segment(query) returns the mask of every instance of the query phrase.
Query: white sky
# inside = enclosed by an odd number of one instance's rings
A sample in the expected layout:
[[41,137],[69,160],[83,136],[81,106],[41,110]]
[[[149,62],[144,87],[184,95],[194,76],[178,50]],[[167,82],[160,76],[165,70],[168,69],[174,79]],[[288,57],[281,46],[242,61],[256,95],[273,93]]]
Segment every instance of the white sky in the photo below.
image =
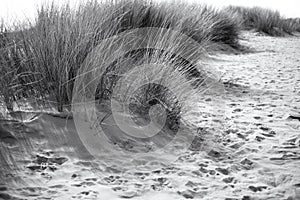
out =
[[[229,5],[255,6],[267,7],[275,10],[279,10],[284,16],[289,17],[300,17],[300,0],[187,0],[185,1],[198,3],[202,2],[219,7]],[[0,0],[0,19],[4,19],[5,22],[11,23],[15,18],[19,19],[23,19],[26,17],[30,19],[34,16],[36,9],[37,5],[39,5],[44,2],[47,2],[47,0]],[[55,0],[53,1],[61,3],[66,2],[70,2],[72,5],[81,0]],[[166,0],[155,0],[158,1],[168,1]]]

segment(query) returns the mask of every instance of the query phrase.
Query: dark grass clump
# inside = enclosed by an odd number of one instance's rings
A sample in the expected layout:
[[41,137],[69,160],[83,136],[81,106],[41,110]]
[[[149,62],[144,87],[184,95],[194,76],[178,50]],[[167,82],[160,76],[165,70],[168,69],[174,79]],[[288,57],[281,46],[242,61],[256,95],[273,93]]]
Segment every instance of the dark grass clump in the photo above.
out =
[[25,59],[26,55],[25,51],[20,43],[19,37],[20,31],[6,27],[2,23],[0,33],[0,67],[1,71],[0,78],[0,93],[3,98],[5,103],[8,110],[13,110],[13,103],[22,98],[35,95],[35,89],[33,88],[33,84],[37,79],[36,72],[32,71],[26,67],[28,63],[28,59]]
[[300,31],[300,18],[287,18],[289,19],[285,19],[285,23],[289,26],[287,27],[292,27],[292,28],[294,31],[299,33]]
[[225,44],[229,46],[234,48],[238,48],[240,46],[239,45],[238,41],[241,28],[241,24],[239,20],[236,20],[234,13],[231,13],[224,10],[218,10],[214,9],[211,7],[206,6],[201,9],[200,15],[205,16],[205,15],[210,18],[212,19],[213,23],[211,24],[211,28],[206,29],[212,32],[208,35],[211,35],[212,41],[217,42],[215,43]]
[[213,42],[220,44],[224,44],[234,48],[238,48],[238,42],[240,30],[240,24],[238,20],[230,13],[224,10],[219,10],[207,5],[193,5],[178,4],[171,6],[179,16],[179,20],[182,20],[181,27],[182,31],[192,38],[197,41],[201,41],[204,39],[208,39]]
[[255,31],[264,33],[273,36],[279,36],[290,35],[294,32],[296,31],[296,27],[295,23],[291,23],[288,19],[287,21],[283,16],[281,16],[279,12],[268,9],[257,7],[250,8],[244,7],[234,6],[230,6],[226,8],[226,9],[232,12],[235,12],[242,20],[243,29],[248,30],[254,29]]

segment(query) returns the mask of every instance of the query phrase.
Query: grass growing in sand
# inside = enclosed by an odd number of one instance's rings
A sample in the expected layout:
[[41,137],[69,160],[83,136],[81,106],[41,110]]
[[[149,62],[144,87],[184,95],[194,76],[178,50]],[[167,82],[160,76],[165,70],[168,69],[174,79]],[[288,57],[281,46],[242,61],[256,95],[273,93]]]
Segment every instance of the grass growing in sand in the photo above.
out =
[[269,9],[257,7],[251,7],[253,8],[234,6],[230,6],[225,9],[237,14],[242,21],[242,25],[244,29],[248,30],[253,29],[256,31],[264,33],[273,36],[283,36],[287,34],[291,35],[294,31],[299,31],[299,22],[296,20],[287,19],[281,15],[278,11],[276,11]]
[[[38,9],[36,18],[34,22],[28,22],[24,25],[11,27],[1,26],[1,52],[0,56],[1,76],[1,93],[8,109],[13,110],[12,102],[28,97],[49,99],[51,97],[55,99],[58,111],[62,111],[71,104],[74,81],[78,74],[77,72],[87,56],[102,40],[132,29],[145,27],[170,28],[188,36],[198,42],[200,48],[192,53],[188,61],[176,55],[184,45],[184,41],[178,42],[175,37],[169,35],[161,36],[156,45],[171,51],[162,50],[144,49],[128,52],[121,58],[115,57],[112,65],[105,69],[105,74],[98,79],[104,80],[97,90],[97,97],[108,98],[114,84],[120,76],[120,67],[124,67],[124,63],[131,61],[135,63],[163,63],[181,70],[176,76],[161,77],[171,83],[184,85],[193,79],[197,80],[203,77],[199,71],[196,63],[204,57],[207,46],[213,43],[218,43],[236,48],[238,47],[239,24],[228,14],[205,5],[194,6],[181,3],[154,3],[150,1],[121,1],[101,2],[92,1],[80,4],[77,8],[71,8],[68,4],[61,6],[53,4],[43,6]],[[155,98],[169,102],[167,105],[179,116],[178,101],[167,92],[155,92],[158,88],[154,87],[146,92],[155,94]],[[103,56],[109,56],[111,51],[103,47],[102,52]],[[182,87],[177,87],[179,93],[187,93],[186,89]],[[142,99],[144,106],[149,107],[149,99]],[[153,95],[139,95],[145,98],[153,98]],[[112,78],[109,74],[119,74]],[[168,48],[164,44],[169,44]]]
[[[59,7],[53,3],[38,8],[35,21],[22,22],[17,25],[8,27],[2,23],[0,33],[0,66],[1,70],[0,87],[0,95],[2,96],[8,110],[13,110],[13,103],[28,97],[47,100],[52,99],[60,112],[71,106],[75,79],[79,76],[78,71],[89,53],[103,40],[132,29],[148,27],[165,28],[175,30],[193,39],[198,43],[200,48],[192,53],[188,61],[177,55],[184,52],[184,41],[178,42],[175,35],[160,35],[156,45],[162,47],[163,50],[151,49],[141,49],[128,52],[122,57],[115,56],[111,65],[105,69],[102,77],[98,77],[102,83],[98,86],[96,96],[100,99],[109,99],[115,84],[122,75],[121,71],[128,69],[136,64],[161,63],[181,72],[174,75],[169,74],[160,78],[181,87],[175,87],[179,94],[189,95],[195,91],[186,91],[185,85],[198,85],[206,79],[197,63],[204,58],[209,46],[215,44],[222,45],[237,49],[240,47],[238,42],[241,25],[248,28],[253,28],[277,36],[277,28],[291,34],[291,26],[284,22],[279,13],[259,8],[250,9],[235,7],[219,10],[206,5],[191,5],[178,2],[155,3],[150,1],[119,0],[111,2],[101,2],[91,1],[80,4],[77,8],[72,8],[67,4]],[[154,97],[158,102],[165,101],[172,112],[171,113],[179,118],[181,106],[171,93],[153,86],[149,88],[141,90],[139,96],[145,98],[138,100],[147,111]],[[110,56],[111,51],[105,47],[101,51],[104,57]],[[239,20],[239,15],[243,16],[243,21]]]

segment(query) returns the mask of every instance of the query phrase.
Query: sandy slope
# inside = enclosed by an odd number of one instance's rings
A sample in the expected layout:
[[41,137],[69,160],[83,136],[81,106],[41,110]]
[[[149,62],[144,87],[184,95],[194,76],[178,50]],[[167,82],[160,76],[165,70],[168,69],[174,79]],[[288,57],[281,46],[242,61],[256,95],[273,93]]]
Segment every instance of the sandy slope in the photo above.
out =
[[[226,113],[218,113],[218,109],[208,113],[202,109],[200,102],[193,102],[193,110],[185,117],[202,127],[201,131],[212,135],[211,139],[201,151],[189,151],[184,154],[173,164],[157,163],[157,170],[143,171],[123,166],[109,166],[104,162],[95,162],[82,145],[76,133],[73,119],[68,120],[46,114],[32,113],[25,115],[28,119],[26,123],[20,123],[16,121],[1,121],[2,125],[6,131],[0,129],[1,133],[0,164],[1,168],[0,177],[0,199],[18,198],[27,199],[117,199],[125,198],[140,199],[183,199],[187,198],[206,199],[300,199],[300,122],[297,118],[300,114],[300,37],[274,38],[247,32],[243,34],[243,44],[255,49],[254,53],[235,55],[222,54],[216,55],[207,64],[223,74],[222,79],[225,83],[226,92],[222,97],[223,101],[217,106]],[[213,137],[217,130],[212,125],[211,119],[216,123],[221,123],[222,140],[217,143]],[[210,114],[214,118],[202,117]],[[138,159],[134,162],[143,162]],[[20,185],[22,179],[24,186]],[[144,164],[150,165],[151,161]]]

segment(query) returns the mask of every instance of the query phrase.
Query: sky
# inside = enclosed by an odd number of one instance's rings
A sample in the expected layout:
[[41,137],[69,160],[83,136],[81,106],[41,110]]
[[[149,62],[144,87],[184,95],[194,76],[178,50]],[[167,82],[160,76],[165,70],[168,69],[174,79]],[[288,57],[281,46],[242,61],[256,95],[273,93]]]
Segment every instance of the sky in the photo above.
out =
[[[300,17],[300,0],[185,0],[188,2],[199,3],[203,2],[210,5],[214,5],[216,7],[220,7],[230,5],[251,6],[249,7],[255,6],[259,6],[269,8],[280,11],[284,16],[289,17]],[[26,18],[33,19],[34,17],[37,6],[43,3],[47,2],[47,0],[0,0],[0,18],[6,22],[10,23],[16,19],[20,19],[22,20]],[[85,0],[53,0],[56,2],[61,3],[65,2],[69,2],[74,5],[80,1],[87,1]],[[170,0],[154,0],[157,1],[172,1]]]

